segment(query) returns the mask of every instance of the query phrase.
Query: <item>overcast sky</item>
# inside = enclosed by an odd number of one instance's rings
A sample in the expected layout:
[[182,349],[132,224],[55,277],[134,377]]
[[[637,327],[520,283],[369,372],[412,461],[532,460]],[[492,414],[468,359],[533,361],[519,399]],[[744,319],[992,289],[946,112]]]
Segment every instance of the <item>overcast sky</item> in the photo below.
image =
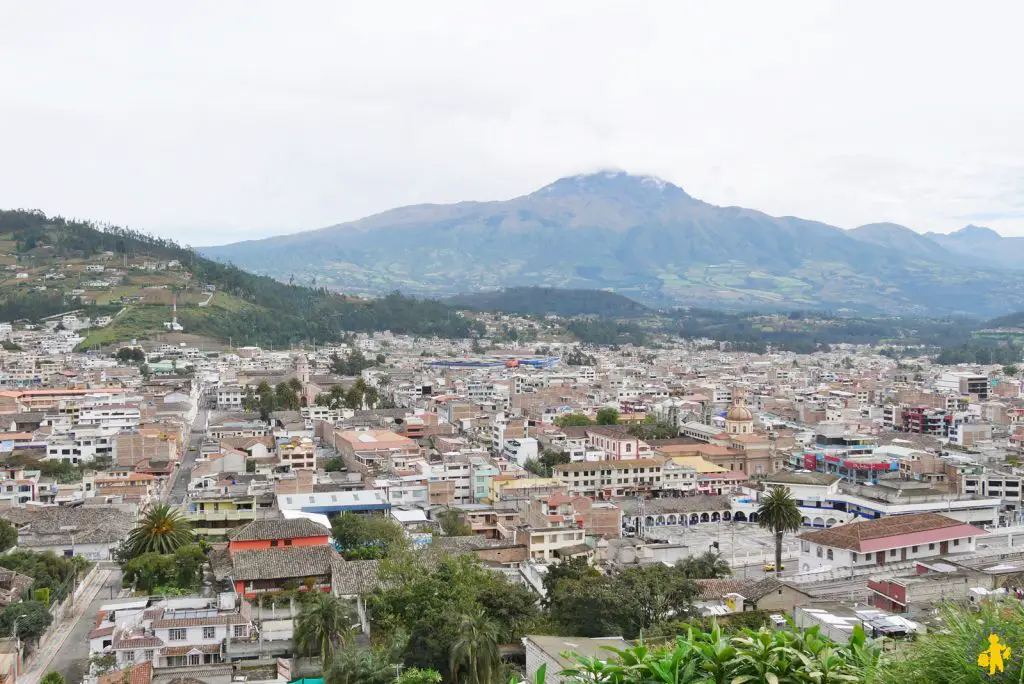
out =
[[357,2],[80,2],[0,0],[0,208],[28,208],[126,225],[201,246],[321,227],[405,204],[513,197],[533,190],[561,176],[608,167],[661,176],[706,201],[816,219],[846,227],[882,220],[945,233],[971,222],[1024,236],[1024,91],[1022,87],[1024,3],[1016,2],[639,2]]

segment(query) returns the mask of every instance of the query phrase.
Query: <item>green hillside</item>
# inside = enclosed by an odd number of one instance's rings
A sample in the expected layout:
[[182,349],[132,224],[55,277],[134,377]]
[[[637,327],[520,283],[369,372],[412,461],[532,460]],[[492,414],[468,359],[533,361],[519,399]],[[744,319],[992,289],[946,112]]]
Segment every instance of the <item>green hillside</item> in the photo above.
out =
[[241,344],[281,346],[307,341],[324,342],[339,339],[343,331],[364,332],[382,330],[426,336],[463,337],[481,328],[477,322],[455,315],[442,303],[417,301],[396,294],[374,300],[354,299],[324,289],[291,285],[204,258],[187,247],[135,231],[77,221],[21,210],[0,212],[0,321],[37,320],[66,311],[81,309],[84,316],[113,316],[111,325],[92,331],[82,346],[99,346],[133,338],[145,338],[164,331],[164,322],[171,320],[171,300],[177,299],[178,319],[186,332]]

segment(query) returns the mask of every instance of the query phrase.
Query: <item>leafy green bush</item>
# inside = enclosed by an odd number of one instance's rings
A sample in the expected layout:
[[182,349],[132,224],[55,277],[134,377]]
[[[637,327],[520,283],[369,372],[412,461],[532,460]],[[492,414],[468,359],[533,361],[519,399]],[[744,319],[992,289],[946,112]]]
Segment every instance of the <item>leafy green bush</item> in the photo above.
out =
[[[903,649],[885,669],[880,681],[886,684],[931,684],[937,682],[954,682],[961,684],[988,682],[1024,682],[1024,605],[1015,600],[1004,602],[983,603],[977,613],[952,606],[940,609],[939,619],[941,627],[917,638],[913,645]],[[979,657],[989,646],[988,637],[993,634],[998,635],[1001,643],[1011,647],[1011,657],[1004,659],[1004,672],[990,677],[988,669],[979,666]]]
[[867,640],[863,630],[857,626],[847,646],[837,646],[813,628],[802,632],[761,630],[745,630],[735,636],[729,637],[717,624],[709,631],[690,630],[668,645],[650,647],[642,644],[624,649],[609,649],[611,657],[605,654],[588,657],[573,655],[574,665],[560,673],[566,682],[603,682],[611,684],[670,682],[674,684],[817,684],[876,681],[881,652],[878,646]]

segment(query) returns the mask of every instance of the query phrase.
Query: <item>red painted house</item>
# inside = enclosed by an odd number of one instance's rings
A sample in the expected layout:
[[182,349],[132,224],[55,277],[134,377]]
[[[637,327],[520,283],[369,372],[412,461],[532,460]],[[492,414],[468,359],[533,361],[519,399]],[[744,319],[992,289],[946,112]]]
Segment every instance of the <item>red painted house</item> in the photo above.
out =
[[230,576],[238,594],[251,599],[260,593],[279,591],[290,585],[301,586],[310,589],[329,590],[334,567],[343,561],[329,541],[329,530],[317,523],[305,518],[291,519],[265,519],[255,520],[234,530],[229,536],[226,574]]
[[239,551],[252,551],[266,549],[325,545],[329,543],[330,531],[321,525],[305,518],[295,519],[258,519],[236,529],[229,535],[229,551],[232,556]]

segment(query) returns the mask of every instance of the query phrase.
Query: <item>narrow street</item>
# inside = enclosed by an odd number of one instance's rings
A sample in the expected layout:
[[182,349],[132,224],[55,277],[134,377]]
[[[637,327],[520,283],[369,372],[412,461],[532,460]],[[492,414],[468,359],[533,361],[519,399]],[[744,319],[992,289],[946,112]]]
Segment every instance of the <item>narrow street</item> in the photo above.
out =
[[60,672],[69,683],[77,684],[85,673],[88,661],[88,635],[93,626],[96,613],[100,606],[116,597],[121,588],[121,572],[117,567],[97,569],[91,582],[83,588],[71,613],[57,625],[55,633],[42,649],[27,663],[28,669],[18,677],[19,684],[37,684],[44,674],[52,669]]
[[173,477],[173,483],[169,493],[169,503],[179,506],[183,505],[186,497],[188,483],[190,478],[190,472],[195,462],[197,452],[205,433],[209,418],[209,410],[201,406],[197,413],[189,434],[181,461]]

